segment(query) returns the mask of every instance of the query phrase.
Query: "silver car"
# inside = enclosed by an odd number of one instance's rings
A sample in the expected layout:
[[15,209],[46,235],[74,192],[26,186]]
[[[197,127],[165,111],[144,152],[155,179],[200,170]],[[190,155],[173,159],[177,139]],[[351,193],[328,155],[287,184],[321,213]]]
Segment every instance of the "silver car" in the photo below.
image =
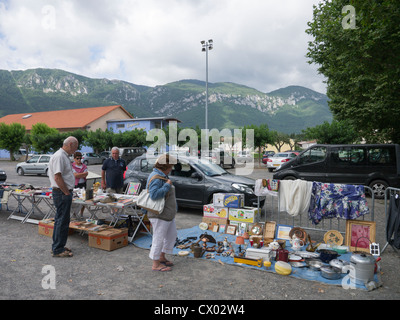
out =
[[19,163],[16,166],[16,172],[21,176],[25,174],[36,174],[40,175],[43,174],[47,175],[48,173],[48,167],[51,156],[51,155],[46,154],[44,155],[35,155],[27,161]]
[[268,170],[271,172],[276,169],[280,167],[282,164],[287,162],[296,157],[298,155],[294,152],[279,152],[281,153],[277,153],[270,157],[266,160]]
[[102,164],[104,160],[104,158],[95,153],[89,152],[86,152],[82,153],[82,160],[80,161],[86,165]]
[[250,163],[254,161],[253,155],[248,151],[239,151],[236,157],[237,164],[238,163],[245,163],[250,162]]

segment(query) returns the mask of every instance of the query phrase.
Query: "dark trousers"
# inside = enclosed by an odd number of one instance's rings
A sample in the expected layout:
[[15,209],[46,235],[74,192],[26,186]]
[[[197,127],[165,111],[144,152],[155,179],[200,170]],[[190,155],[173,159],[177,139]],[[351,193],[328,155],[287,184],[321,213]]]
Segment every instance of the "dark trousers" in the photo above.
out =
[[72,193],[68,196],[64,194],[61,190],[53,190],[53,201],[56,208],[55,223],[54,225],[52,250],[55,255],[63,252],[67,241],[69,229],[70,217],[70,212],[72,201]]

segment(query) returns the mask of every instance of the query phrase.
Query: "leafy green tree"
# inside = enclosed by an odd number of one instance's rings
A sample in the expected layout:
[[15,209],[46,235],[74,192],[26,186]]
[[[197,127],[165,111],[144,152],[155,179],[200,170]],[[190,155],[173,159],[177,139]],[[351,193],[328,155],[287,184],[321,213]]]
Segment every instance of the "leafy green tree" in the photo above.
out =
[[400,127],[398,123],[400,116],[400,8],[398,0],[322,0],[314,9],[312,21],[308,23],[309,28],[305,31],[315,39],[309,43],[307,55],[310,63],[319,64],[319,72],[327,78],[327,94],[330,100],[329,105],[336,120],[349,120],[357,131],[369,142],[400,142]]
[[146,137],[147,134],[145,130],[141,129],[134,129],[134,130],[122,132],[123,133],[114,133],[112,137],[112,141],[114,146],[123,147],[140,147],[147,144]]
[[290,136],[287,134],[275,131],[271,131],[272,141],[271,145],[272,144],[276,147],[279,152],[281,152],[281,149],[284,144],[289,144],[290,142]]
[[32,145],[37,152],[43,153],[47,153],[53,150],[58,150],[62,145],[62,138],[59,133],[57,129],[53,128],[50,128],[47,124],[43,123],[37,123],[32,126],[30,136]]
[[12,123],[8,125],[4,123],[0,123],[0,148],[8,150],[10,153],[10,160],[13,161],[14,159],[14,152],[18,150],[21,146],[24,140],[25,132],[25,126],[18,123]]
[[[254,125],[244,126],[242,129],[242,141],[245,141],[247,146],[248,142],[248,137],[246,131],[247,130],[254,130],[254,147],[258,149],[258,161],[260,166],[262,156],[261,158],[262,147],[273,142],[273,135],[270,131],[267,124],[262,124],[259,126]],[[244,143],[243,146],[244,148]]]
[[330,123],[326,121],[322,124],[312,128],[308,128],[302,131],[307,139],[316,139],[318,143],[329,144],[351,144],[357,141],[359,135],[354,129],[351,124],[349,120],[343,121],[335,121],[335,120]]
[[97,131],[91,131],[87,132],[85,140],[85,145],[90,146],[91,146],[96,153],[98,153],[104,150],[108,150],[112,148],[114,146],[113,143],[113,132],[107,129],[104,131],[100,129],[95,130]]

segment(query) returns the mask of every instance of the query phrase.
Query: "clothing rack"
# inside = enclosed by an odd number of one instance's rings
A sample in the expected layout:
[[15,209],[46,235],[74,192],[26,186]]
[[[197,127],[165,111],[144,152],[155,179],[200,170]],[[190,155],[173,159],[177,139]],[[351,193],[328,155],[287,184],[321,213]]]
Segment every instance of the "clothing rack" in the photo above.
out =
[[[391,187],[388,187],[385,191],[385,217],[386,223],[385,230],[385,234],[387,237],[387,234],[389,226],[389,217],[390,213],[388,211],[388,201],[390,205],[390,202],[392,197],[400,197],[400,189]],[[391,241],[387,239],[387,241],[385,245],[381,251],[382,254],[389,244],[391,245],[395,252],[400,253],[400,250],[395,247],[393,247],[395,246],[389,242]],[[389,236],[393,238],[393,234]],[[388,199],[388,195],[389,193],[389,197]],[[400,211],[398,214],[400,215]]]
[[[341,234],[345,234],[346,230],[346,220],[338,218],[324,219],[317,225],[313,225],[311,221],[308,217],[303,215],[291,216],[288,214],[283,215],[283,210],[281,213],[280,206],[280,196],[278,191],[276,196],[265,196],[265,202],[264,207],[266,211],[264,217],[265,223],[268,219],[268,221],[275,221],[277,224],[290,225],[294,227],[299,227],[308,230],[316,231],[321,232],[326,232],[330,230],[338,230]],[[366,192],[367,190],[371,195],[371,200],[368,201],[368,205],[370,212],[368,216],[370,221],[374,221],[375,205],[375,197],[372,189],[368,186],[364,186]],[[272,210],[269,215],[267,211],[268,201],[266,201],[271,197],[271,204]],[[274,210],[274,198],[276,198],[277,204],[277,210]],[[360,220],[365,220],[365,216],[361,216],[363,217],[359,217]],[[263,197],[262,195],[257,198]]]

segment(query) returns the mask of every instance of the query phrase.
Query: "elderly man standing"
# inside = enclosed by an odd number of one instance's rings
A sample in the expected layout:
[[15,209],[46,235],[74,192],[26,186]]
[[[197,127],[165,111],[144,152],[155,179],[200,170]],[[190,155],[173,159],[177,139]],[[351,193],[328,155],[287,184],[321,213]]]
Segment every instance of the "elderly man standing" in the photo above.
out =
[[102,167],[102,174],[101,172],[102,178],[102,189],[106,189],[106,193],[124,193],[124,180],[123,176],[126,169],[126,164],[125,160],[121,159],[119,156],[119,151],[118,147],[113,147],[111,151],[111,157],[105,160]]
[[70,221],[70,210],[72,201],[75,178],[72,169],[71,162],[68,156],[73,154],[78,148],[78,140],[74,137],[71,136],[64,140],[63,146],[51,157],[49,164],[48,171],[50,182],[52,189],[53,201],[56,208],[55,223],[53,233],[53,240],[52,249],[53,257],[72,257],[73,255],[70,249],[65,247],[67,241]]

